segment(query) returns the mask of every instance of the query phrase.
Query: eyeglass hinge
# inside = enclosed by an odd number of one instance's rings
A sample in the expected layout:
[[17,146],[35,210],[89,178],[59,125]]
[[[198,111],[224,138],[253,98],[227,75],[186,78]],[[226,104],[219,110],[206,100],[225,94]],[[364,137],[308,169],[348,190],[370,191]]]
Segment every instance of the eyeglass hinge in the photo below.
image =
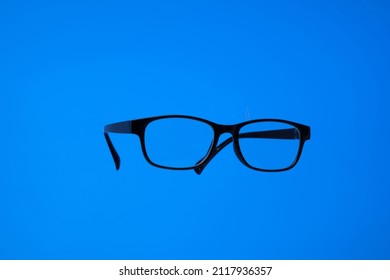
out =
[[128,126],[129,133],[130,133],[134,132],[132,130],[132,122],[129,122],[129,128]]

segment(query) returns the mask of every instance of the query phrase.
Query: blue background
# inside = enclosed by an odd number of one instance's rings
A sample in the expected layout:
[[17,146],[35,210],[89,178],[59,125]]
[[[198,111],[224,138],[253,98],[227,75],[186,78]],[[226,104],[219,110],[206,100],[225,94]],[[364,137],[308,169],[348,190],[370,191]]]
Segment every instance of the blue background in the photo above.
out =
[[[384,1],[82,1],[4,1],[0,1],[0,116],[1,120],[0,155],[0,258],[5,259],[390,259],[389,101],[390,78],[390,6]],[[172,171],[155,168],[147,164],[142,155],[137,137],[132,135],[112,135],[122,158],[122,169],[116,172],[102,133],[103,125],[113,122],[165,114],[193,114],[225,125],[258,118],[282,118],[310,125],[313,137],[306,145],[299,163],[292,171],[274,174],[256,172],[245,167],[236,159],[231,146],[217,156],[200,177],[191,171]]]

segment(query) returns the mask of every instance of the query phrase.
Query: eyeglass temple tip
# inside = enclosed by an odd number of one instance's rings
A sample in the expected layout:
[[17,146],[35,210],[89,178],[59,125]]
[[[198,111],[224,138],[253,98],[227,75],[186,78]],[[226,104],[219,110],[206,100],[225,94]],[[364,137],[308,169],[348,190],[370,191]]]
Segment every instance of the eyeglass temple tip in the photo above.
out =
[[115,164],[116,170],[118,170],[120,169],[120,165],[121,161],[119,156],[114,146],[113,145],[111,140],[108,134],[109,133],[104,133],[105,138],[110,151]]

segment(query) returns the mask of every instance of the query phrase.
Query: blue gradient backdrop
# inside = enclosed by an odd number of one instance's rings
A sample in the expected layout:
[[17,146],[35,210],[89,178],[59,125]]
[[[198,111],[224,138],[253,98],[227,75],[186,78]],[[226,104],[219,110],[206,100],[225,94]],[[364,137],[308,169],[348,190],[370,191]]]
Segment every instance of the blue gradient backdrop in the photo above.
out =
[[[0,4],[0,110],[1,130],[0,145],[0,259],[390,259],[390,252],[389,106],[390,80],[390,6],[384,1],[53,1],[18,1],[2,0]],[[163,114],[188,114],[225,124],[266,117],[291,120],[312,126],[312,138],[305,147],[301,160],[293,170],[283,173],[271,174],[251,171],[237,161],[231,146],[216,157],[200,177],[191,171],[179,172],[157,169],[147,164],[142,156],[138,139],[131,135],[112,135],[123,160],[122,170],[116,172],[102,133],[103,126],[107,123]]]

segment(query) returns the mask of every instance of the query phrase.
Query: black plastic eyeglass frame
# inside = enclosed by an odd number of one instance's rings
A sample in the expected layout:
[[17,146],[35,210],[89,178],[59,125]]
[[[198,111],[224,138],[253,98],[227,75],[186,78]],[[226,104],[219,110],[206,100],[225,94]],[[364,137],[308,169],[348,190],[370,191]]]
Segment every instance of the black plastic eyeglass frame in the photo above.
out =
[[[232,125],[222,125],[197,117],[182,115],[165,115],[120,122],[114,123],[104,126],[104,135],[115,164],[117,170],[119,170],[121,161],[119,156],[108,134],[109,133],[136,134],[139,137],[141,145],[142,152],[147,162],[156,167],[174,170],[187,170],[194,169],[195,172],[200,175],[209,162],[225,147],[229,144],[233,142],[234,151],[239,160],[247,167],[258,171],[271,172],[277,172],[289,170],[297,164],[301,155],[305,141],[310,139],[311,133],[310,127],[305,125],[285,120],[275,119],[260,119],[252,120]],[[189,119],[205,123],[212,127],[214,133],[214,137],[210,149],[206,155],[191,167],[170,167],[157,164],[150,160],[146,150],[145,141],[145,130],[149,123],[160,119],[176,118]],[[295,159],[292,164],[284,168],[278,169],[262,169],[251,166],[245,159],[239,147],[239,138],[257,138],[280,139],[299,139],[299,148]],[[291,128],[256,132],[248,132],[240,133],[241,128],[249,124],[258,123],[262,122],[275,122],[289,125],[295,128]],[[218,145],[219,137],[226,132],[232,135]]]

